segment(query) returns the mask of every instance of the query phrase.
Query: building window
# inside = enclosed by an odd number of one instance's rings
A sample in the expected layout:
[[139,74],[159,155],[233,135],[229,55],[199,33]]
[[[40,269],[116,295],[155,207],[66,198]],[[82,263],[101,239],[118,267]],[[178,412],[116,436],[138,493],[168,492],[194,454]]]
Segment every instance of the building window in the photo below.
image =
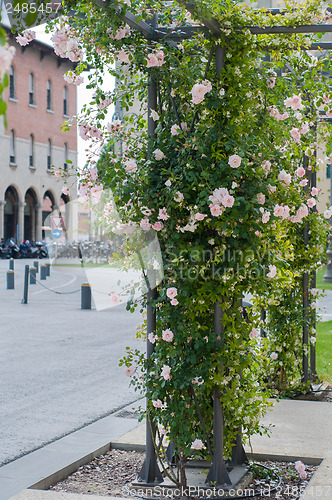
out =
[[32,133],[30,136],[29,153],[29,167],[34,167],[34,138]]
[[50,111],[52,110],[52,87],[51,82],[49,79],[47,82],[47,110]]
[[35,105],[34,88],[34,75],[31,73],[30,72],[29,79],[29,105]]
[[68,90],[66,86],[64,87],[63,98],[63,114],[66,116],[68,116]]
[[48,139],[47,159],[47,170],[51,170],[52,162],[52,146],[51,139]]
[[10,67],[9,78],[9,98],[12,99],[16,99],[16,95],[15,80],[15,70],[13,66]]
[[15,146],[15,134],[14,130],[11,130],[10,135],[10,156],[9,160],[11,164],[15,164],[16,163]]
[[68,158],[68,146],[66,142],[64,145],[64,170],[66,171],[68,168],[67,162]]

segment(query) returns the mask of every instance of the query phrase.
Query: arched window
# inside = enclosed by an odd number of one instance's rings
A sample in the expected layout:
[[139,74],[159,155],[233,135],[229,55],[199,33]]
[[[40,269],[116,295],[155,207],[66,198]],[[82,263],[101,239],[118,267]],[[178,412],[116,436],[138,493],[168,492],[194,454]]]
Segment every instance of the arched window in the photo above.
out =
[[9,160],[11,164],[15,164],[16,162],[16,156],[15,152],[16,148],[15,141],[15,133],[13,129],[12,129],[10,133],[10,156]]
[[34,77],[33,73],[30,73],[29,78],[29,105],[35,105],[34,88]]
[[34,167],[34,138],[33,134],[30,135],[29,152],[29,167]]
[[15,70],[13,66],[10,67],[9,76],[9,98],[12,99],[16,99],[16,89],[15,74]]
[[68,167],[67,163],[68,157],[68,146],[66,142],[64,145],[64,170],[66,171]]
[[67,86],[64,87],[63,96],[63,114],[66,116],[68,116],[68,91]]
[[50,111],[52,110],[52,87],[51,82],[49,79],[47,82],[47,110]]
[[47,154],[47,170],[50,170],[52,165],[52,144],[51,139],[48,139]]

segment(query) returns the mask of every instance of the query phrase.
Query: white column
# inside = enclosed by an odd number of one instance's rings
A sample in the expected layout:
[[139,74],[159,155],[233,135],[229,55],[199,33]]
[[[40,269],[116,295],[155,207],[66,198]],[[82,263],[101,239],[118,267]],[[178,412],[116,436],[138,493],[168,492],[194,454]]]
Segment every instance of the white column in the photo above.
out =
[[36,216],[35,235],[35,240],[37,241],[41,241],[42,239],[42,204],[38,203],[37,205],[36,203]]
[[18,202],[17,206],[18,210],[17,226],[16,231],[16,235],[17,243],[23,242],[24,238],[24,208],[26,203],[24,202]]
[[0,201],[0,238],[3,238],[4,236],[4,207],[5,201]]

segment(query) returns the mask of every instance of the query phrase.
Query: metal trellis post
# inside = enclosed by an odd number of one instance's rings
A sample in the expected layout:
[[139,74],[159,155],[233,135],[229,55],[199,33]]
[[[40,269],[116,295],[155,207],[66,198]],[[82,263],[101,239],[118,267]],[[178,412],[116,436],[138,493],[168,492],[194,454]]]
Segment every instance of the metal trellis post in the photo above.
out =
[[[205,483],[216,485],[230,485],[232,484],[226,469],[226,465],[223,459],[223,411],[220,399],[221,393],[215,387],[213,397],[213,451],[212,464]],[[214,304],[214,331],[217,339],[223,335],[223,311],[219,302]],[[218,339],[216,343],[221,343]]]
[[[149,416],[148,403],[149,403],[147,398],[146,435],[146,458],[138,477],[139,481],[149,484],[161,483],[163,478],[158,466],[156,452],[154,444],[155,435],[156,435],[154,423],[150,421]],[[148,132],[149,138],[153,138],[155,135],[156,124],[151,117],[151,110],[157,110],[157,84],[151,75],[150,77],[148,87]],[[157,294],[156,283],[150,282],[150,288],[147,294],[147,334],[156,332],[156,313],[154,304],[151,303],[157,299]],[[147,359],[149,359],[154,350],[154,346],[147,337]],[[157,22],[157,16],[156,14],[152,20],[152,26],[156,28]]]

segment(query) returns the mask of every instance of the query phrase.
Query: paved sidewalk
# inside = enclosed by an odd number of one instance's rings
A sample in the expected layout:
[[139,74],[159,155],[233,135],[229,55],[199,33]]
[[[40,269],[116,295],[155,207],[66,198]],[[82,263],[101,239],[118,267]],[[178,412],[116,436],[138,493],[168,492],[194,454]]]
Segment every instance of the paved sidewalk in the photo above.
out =
[[[27,489],[14,496],[9,495],[11,482],[12,492],[14,484],[17,492],[21,488],[32,486],[37,476],[39,477],[38,488],[50,484],[75,468],[87,461],[87,456],[96,456],[97,450],[108,449],[112,446],[124,449],[142,449],[145,443],[145,423],[138,425],[135,419],[122,419],[118,416],[114,415],[83,429],[64,439],[58,442],[0,469],[0,500],[70,500],[100,500],[107,497],[71,494]],[[261,422],[266,425],[272,425],[270,438],[265,435],[252,437],[252,451],[256,459],[287,459],[291,461],[301,460],[306,463],[321,464],[300,500],[332,500],[332,403],[322,402],[280,400]],[[127,407],[126,411],[133,412],[132,407]],[[251,448],[246,446],[246,451],[250,454]],[[7,481],[7,493],[3,493]],[[54,460],[50,463],[53,454]],[[140,406],[138,401],[135,406]],[[86,453],[89,447],[90,453]],[[44,480],[41,479],[44,473]]]

